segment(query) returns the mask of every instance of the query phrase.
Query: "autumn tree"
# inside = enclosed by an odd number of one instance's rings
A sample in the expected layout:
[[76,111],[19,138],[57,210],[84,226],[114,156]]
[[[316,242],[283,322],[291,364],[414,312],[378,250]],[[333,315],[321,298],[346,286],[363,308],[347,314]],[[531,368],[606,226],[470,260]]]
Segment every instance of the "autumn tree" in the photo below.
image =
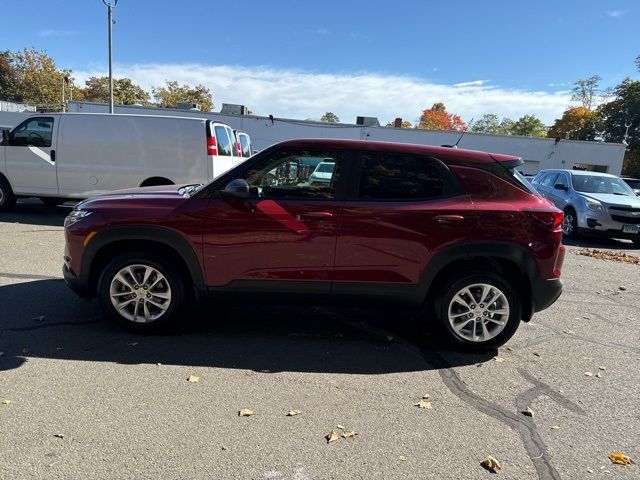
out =
[[479,133],[495,135],[511,135],[514,121],[506,117],[501,120],[499,119],[498,115],[491,113],[484,115],[476,122],[471,125],[470,130],[475,133]]
[[2,96],[9,100],[36,105],[60,105],[63,77],[71,75],[71,71],[58,70],[53,59],[44,52],[25,48],[24,50],[15,52],[9,51],[2,52],[0,56],[0,79],[3,83],[2,88]]
[[516,135],[538,137],[545,137],[548,129],[541,120],[534,115],[524,115],[512,124],[514,125],[511,128],[511,134]]
[[634,80],[627,78],[614,88],[614,93],[613,100],[601,106],[598,110],[603,120],[603,136],[605,141],[620,143],[626,142],[630,151],[640,152],[640,81]]
[[203,111],[211,111],[214,105],[212,95],[209,89],[203,85],[199,84],[192,88],[188,84],[179,85],[177,81],[169,81],[168,79],[163,87],[152,87],[152,93],[157,103],[166,108],[175,108],[178,103],[195,103],[200,105]]
[[435,104],[429,109],[423,110],[419,123],[417,128],[433,130],[454,130],[461,131],[465,130],[466,126],[461,117],[455,114],[447,112],[445,104],[440,102]]
[[574,83],[574,86],[571,91],[572,95],[571,100],[578,102],[583,107],[589,110],[593,109],[599,93],[598,88],[602,77],[595,75],[585,79],[579,80]]
[[[149,104],[150,94],[134,83],[128,78],[113,79],[113,91],[114,103],[128,105],[139,103],[140,104]],[[102,77],[91,77],[85,82],[86,86],[81,92],[85,100],[88,101],[103,103],[109,103],[109,79],[106,75]]]
[[335,114],[332,112],[326,112],[320,119],[321,122],[330,123],[339,123],[340,121],[339,117]]
[[553,125],[547,133],[547,137],[575,140],[594,140],[598,134],[600,122],[600,115],[596,112],[584,107],[574,107],[566,110],[560,119],[556,119]]
[[[412,123],[410,121],[406,120],[402,120],[400,128],[412,128],[414,127]],[[389,121],[386,126],[389,127],[394,127],[395,125],[395,121]]]

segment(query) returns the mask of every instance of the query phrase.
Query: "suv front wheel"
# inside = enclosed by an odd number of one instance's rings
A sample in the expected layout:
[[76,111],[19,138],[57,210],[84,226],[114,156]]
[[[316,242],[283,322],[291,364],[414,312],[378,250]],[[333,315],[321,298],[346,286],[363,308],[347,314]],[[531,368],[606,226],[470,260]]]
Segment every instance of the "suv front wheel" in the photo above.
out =
[[113,320],[131,330],[139,332],[153,332],[161,330],[176,323],[183,306],[185,297],[185,279],[171,262],[158,256],[141,253],[134,253],[115,257],[104,269],[98,283],[98,299]]
[[498,275],[491,273],[468,273],[459,275],[449,280],[442,288],[436,307],[437,328],[452,344],[468,350],[484,350],[500,346],[513,336],[521,320],[521,302],[518,293]]

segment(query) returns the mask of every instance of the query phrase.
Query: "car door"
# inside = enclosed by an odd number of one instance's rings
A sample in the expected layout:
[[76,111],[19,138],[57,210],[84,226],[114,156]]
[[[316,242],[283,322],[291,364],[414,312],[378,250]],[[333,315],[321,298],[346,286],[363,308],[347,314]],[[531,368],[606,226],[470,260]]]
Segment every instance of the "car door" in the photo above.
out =
[[416,302],[422,299],[418,286],[423,270],[438,247],[468,238],[469,232],[478,229],[476,212],[468,195],[464,194],[446,166],[437,159],[414,155],[379,152],[367,152],[362,154],[356,166],[355,190],[351,191],[339,219],[334,280],[331,296],[348,298],[352,295],[385,301]]
[[[305,149],[275,149],[254,158],[250,165],[236,169],[232,177],[245,179],[250,187],[249,199],[222,198],[221,194],[215,192],[204,214],[203,256],[208,286],[243,291],[285,291],[293,295],[301,293],[329,294],[334,262],[337,223],[344,201],[344,183],[350,155],[348,151],[317,151]],[[331,182],[318,186],[310,186],[305,169],[299,168],[306,158],[320,156],[335,159],[337,166]]]
[[13,129],[10,133],[9,141],[6,147],[6,170],[15,194],[52,195],[58,195],[58,187],[55,154],[57,131],[57,123],[52,116],[39,116],[29,118]]
[[536,187],[541,195],[551,201],[550,193],[553,188],[554,182],[558,175],[556,172],[550,172],[543,176],[540,180]]
[[563,209],[566,207],[569,194],[569,182],[567,174],[561,172],[557,174],[557,175],[553,183],[548,189],[548,197],[557,208]]

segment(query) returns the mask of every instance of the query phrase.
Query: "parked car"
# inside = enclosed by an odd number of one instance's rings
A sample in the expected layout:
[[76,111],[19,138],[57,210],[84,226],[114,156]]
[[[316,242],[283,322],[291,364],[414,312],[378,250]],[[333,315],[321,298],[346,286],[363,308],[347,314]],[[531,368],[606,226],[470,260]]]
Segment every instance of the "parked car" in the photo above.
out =
[[533,183],[537,190],[557,207],[565,212],[562,229],[567,237],[572,238],[580,234],[612,238],[622,238],[631,239],[636,246],[640,246],[640,200],[628,184],[618,177],[609,174],[586,171],[555,169],[545,169],[538,173]]
[[[39,197],[48,204],[59,204],[65,199],[83,199],[96,194],[129,187],[189,183],[204,183],[223,173],[244,160],[239,141],[229,126],[206,119],[133,115],[59,113],[31,116],[10,131],[4,131],[0,151],[0,211],[12,209],[17,197]],[[243,137],[250,144],[247,133],[243,133]]]
[[[495,347],[507,341],[523,321],[552,304],[561,293],[562,240],[562,212],[537,195],[514,168],[522,164],[521,158],[459,149],[379,142],[323,139],[286,141],[264,150],[206,185],[148,187],[96,196],[78,204],[65,221],[64,277],[71,288],[84,297],[97,297],[112,319],[137,332],[160,329],[185,320],[184,308],[194,296],[255,302],[294,302],[360,304],[414,309],[423,323],[430,322],[442,336],[458,346],[473,349]],[[331,181],[312,186],[305,179],[281,183],[273,173],[307,157],[333,159]]]
[[327,184],[331,182],[333,176],[333,172],[335,168],[335,164],[333,159],[325,159],[316,165],[314,170],[309,177],[310,185],[316,185]]
[[621,177],[632,189],[637,196],[640,196],[640,179],[633,178],[629,177]]

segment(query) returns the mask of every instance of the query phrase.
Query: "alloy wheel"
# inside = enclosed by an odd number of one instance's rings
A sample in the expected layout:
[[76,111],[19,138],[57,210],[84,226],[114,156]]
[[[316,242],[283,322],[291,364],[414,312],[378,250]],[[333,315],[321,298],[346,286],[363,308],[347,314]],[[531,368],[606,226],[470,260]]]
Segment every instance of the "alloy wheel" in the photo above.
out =
[[480,283],[467,286],[459,290],[450,301],[448,309],[448,319],[454,334],[465,340],[473,342],[485,342],[494,338],[503,331],[509,318],[510,307],[507,297],[501,290],[490,284]]
[[111,302],[116,311],[124,318],[134,323],[148,323],[156,321],[164,315],[171,305],[172,295],[170,284],[162,273],[155,268],[145,264],[135,264],[124,267],[115,274],[111,280],[109,292]]

